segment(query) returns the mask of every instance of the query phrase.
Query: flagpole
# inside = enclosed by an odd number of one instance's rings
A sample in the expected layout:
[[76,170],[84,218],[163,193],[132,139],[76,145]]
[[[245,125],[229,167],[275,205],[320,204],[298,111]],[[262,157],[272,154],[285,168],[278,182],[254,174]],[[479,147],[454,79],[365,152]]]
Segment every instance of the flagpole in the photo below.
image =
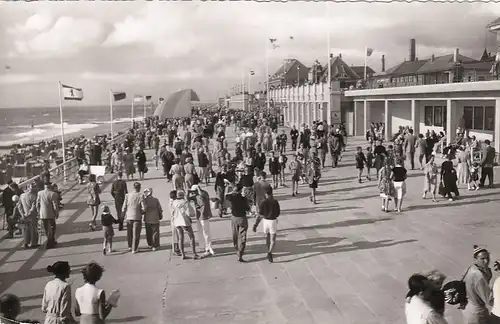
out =
[[110,94],[110,117],[111,121],[110,126],[111,136],[111,140],[113,140],[113,107],[113,94],[111,89],[109,90]]
[[64,129],[64,122],[63,113],[62,96],[61,91],[62,85],[60,81],[58,83],[59,100],[60,116],[61,137],[62,145],[63,165],[63,170],[64,182],[68,181],[67,180],[66,167],[66,154],[65,150]]
[[[331,55],[330,50],[331,52],[330,43],[330,29],[328,25],[327,26],[327,69],[328,67],[327,76],[328,80],[327,85],[328,92],[327,105],[327,124],[331,126],[332,123],[331,118]],[[329,2],[326,2],[327,8],[327,21],[331,20],[330,19],[330,7]],[[324,116],[323,113],[322,116]]]
[[270,109],[270,103],[269,98],[270,100],[269,85],[269,46],[267,42],[268,40],[267,38],[266,41],[265,53],[266,65],[266,104],[268,112]]
[[135,118],[134,117],[134,100],[132,100],[131,113],[131,128],[133,128]]
[[250,101],[250,97],[251,89],[250,91],[251,83],[251,75],[252,77],[251,71],[248,75],[248,89],[249,99]]
[[364,81],[366,82],[367,65],[367,53],[368,49],[369,48],[365,47],[365,53],[364,51],[365,56],[364,63]]
[[144,115],[144,119],[146,119],[147,112],[146,111],[146,105],[145,96],[143,96],[143,103]]

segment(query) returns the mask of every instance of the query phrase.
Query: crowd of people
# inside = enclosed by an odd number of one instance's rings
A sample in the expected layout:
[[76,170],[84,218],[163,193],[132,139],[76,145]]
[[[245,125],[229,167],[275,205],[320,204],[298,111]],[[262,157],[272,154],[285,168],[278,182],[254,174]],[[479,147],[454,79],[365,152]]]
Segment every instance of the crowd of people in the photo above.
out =
[[[144,224],[148,251],[157,251],[160,247],[160,222],[165,219],[170,220],[172,253],[184,259],[189,259],[185,250],[185,234],[189,239],[193,259],[202,259],[217,254],[212,244],[210,221],[216,215],[222,218],[230,213],[233,244],[238,262],[246,262],[244,257],[250,218],[256,218],[251,228],[255,233],[262,223],[261,230],[266,237],[267,260],[272,263],[281,207],[273,192],[281,187],[290,187],[292,196],[296,196],[302,184],[310,188],[310,202],[316,204],[316,194],[326,162],[330,159],[332,168],[337,168],[347,145],[346,129],[342,124],[332,127],[323,121],[293,126],[287,131],[279,128],[279,119],[264,110],[247,112],[218,110],[212,111],[198,109],[190,118],[146,119],[144,128],[134,127],[121,145],[112,145],[99,152],[91,146],[88,154],[75,153],[80,163],[78,174],[82,183],[86,182],[87,203],[91,211],[89,230],[97,231],[99,217],[103,236],[103,255],[113,253],[114,223],[119,231],[126,230],[128,249],[133,254],[139,253],[142,229]],[[384,145],[384,124],[373,124],[367,134],[367,148],[356,147],[355,162],[358,183],[377,177],[383,212],[390,212],[389,203],[394,200],[394,211],[402,212],[408,168],[415,169],[416,159],[423,174],[423,199],[430,195],[435,202],[437,193],[451,200],[458,197],[458,185],[465,182],[472,191],[483,186],[487,176],[492,187],[494,150],[486,140],[482,149],[474,137],[458,137],[457,143],[446,145],[443,134],[437,135],[432,132],[416,135],[410,127],[401,127],[393,139],[393,144]],[[43,191],[31,186],[26,193],[16,192],[16,185],[11,183],[12,197],[20,195],[19,202],[13,198],[12,213],[18,212],[16,219],[21,220],[26,248],[38,246],[34,224],[40,219],[47,237],[45,248],[56,247],[55,221],[59,214],[59,197],[49,181],[45,181]],[[408,323],[445,323],[443,316],[446,293],[426,276],[416,275],[410,278],[406,311]],[[94,287],[103,272],[99,265],[91,264],[92,275],[83,273],[88,286],[76,294],[93,294],[93,308],[80,306],[76,314],[100,310],[87,316],[84,323],[103,323],[111,307],[102,291]],[[160,170],[171,187],[169,206],[163,206],[153,194],[153,188],[143,188],[142,181],[148,172],[147,160],[153,160],[155,168]],[[89,174],[89,165],[105,165],[108,171],[117,174],[111,188],[116,215],[112,215],[110,207],[101,202],[101,188],[95,174]],[[47,291],[64,292],[69,263],[50,267],[57,280]],[[476,275],[483,272],[487,250],[474,251]],[[439,168],[436,162],[437,148],[446,158]],[[14,297],[7,298],[7,305],[17,305]],[[126,179],[135,181],[129,192]],[[43,309],[50,313],[46,300],[45,295]],[[474,160],[476,151],[482,152],[478,161]],[[197,242],[205,252],[198,255]],[[235,138],[226,136],[231,128]],[[456,157],[458,162],[456,170],[452,162]],[[152,151],[151,156],[146,156],[146,148]],[[484,323],[470,321],[466,324]],[[53,296],[54,301],[62,296]],[[168,209],[168,216],[163,213]]]

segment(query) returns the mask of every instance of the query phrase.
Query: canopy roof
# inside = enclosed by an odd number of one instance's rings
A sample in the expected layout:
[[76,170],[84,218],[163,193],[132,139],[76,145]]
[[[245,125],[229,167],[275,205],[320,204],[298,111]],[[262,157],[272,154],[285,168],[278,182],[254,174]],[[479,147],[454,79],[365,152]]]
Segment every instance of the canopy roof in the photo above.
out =
[[155,109],[154,115],[159,117],[161,119],[177,117],[191,117],[192,101],[199,101],[198,95],[191,89],[184,89],[186,90],[181,90],[172,94]]

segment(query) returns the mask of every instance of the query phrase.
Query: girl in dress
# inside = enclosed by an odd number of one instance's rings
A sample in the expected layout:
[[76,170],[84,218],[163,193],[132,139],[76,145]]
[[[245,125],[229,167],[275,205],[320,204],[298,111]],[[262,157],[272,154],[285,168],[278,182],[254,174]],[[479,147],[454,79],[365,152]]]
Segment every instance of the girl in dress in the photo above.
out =
[[471,167],[470,169],[468,185],[468,190],[479,190],[478,182],[479,178],[479,164],[476,162],[474,162]]

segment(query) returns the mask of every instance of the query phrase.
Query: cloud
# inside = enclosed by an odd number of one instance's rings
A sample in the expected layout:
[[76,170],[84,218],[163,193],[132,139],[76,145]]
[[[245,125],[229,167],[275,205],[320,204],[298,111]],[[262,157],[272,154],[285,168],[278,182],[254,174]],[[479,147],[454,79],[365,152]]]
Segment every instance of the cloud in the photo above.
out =
[[82,18],[76,18],[65,16],[58,18],[50,29],[42,30],[50,25],[49,20],[45,19],[40,16],[34,15],[27,19],[26,23],[21,27],[14,27],[22,31],[34,30],[42,32],[31,35],[22,35],[14,41],[14,51],[9,54],[14,55],[27,56],[40,58],[69,56],[75,54],[84,49],[99,45],[105,37],[106,31],[103,25],[98,21],[92,19]]
[[101,81],[101,82],[125,84],[135,84],[139,83],[144,84],[152,84],[160,82],[183,81],[203,78],[205,74],[202,70],[196,69],[184,70],[172,73],[158,74],[134,73],[115,73],[85,72],[80,74],[79,77],[86,80]]
[[10,73],[6,74],[0,75],[0,85],[6,85],[19,84],[36,82],[36,81],[40,80],[40,75],[34,74],[13,74]]
[[45,11],[41,13],[37,13],[31,16],[26,20],[24,24],[17,24],[12,27],[7,29],[7,33],[15,36],[22,35],[29,33],[40,32],[45,30],[53,24],[53,19],[51,15]]

